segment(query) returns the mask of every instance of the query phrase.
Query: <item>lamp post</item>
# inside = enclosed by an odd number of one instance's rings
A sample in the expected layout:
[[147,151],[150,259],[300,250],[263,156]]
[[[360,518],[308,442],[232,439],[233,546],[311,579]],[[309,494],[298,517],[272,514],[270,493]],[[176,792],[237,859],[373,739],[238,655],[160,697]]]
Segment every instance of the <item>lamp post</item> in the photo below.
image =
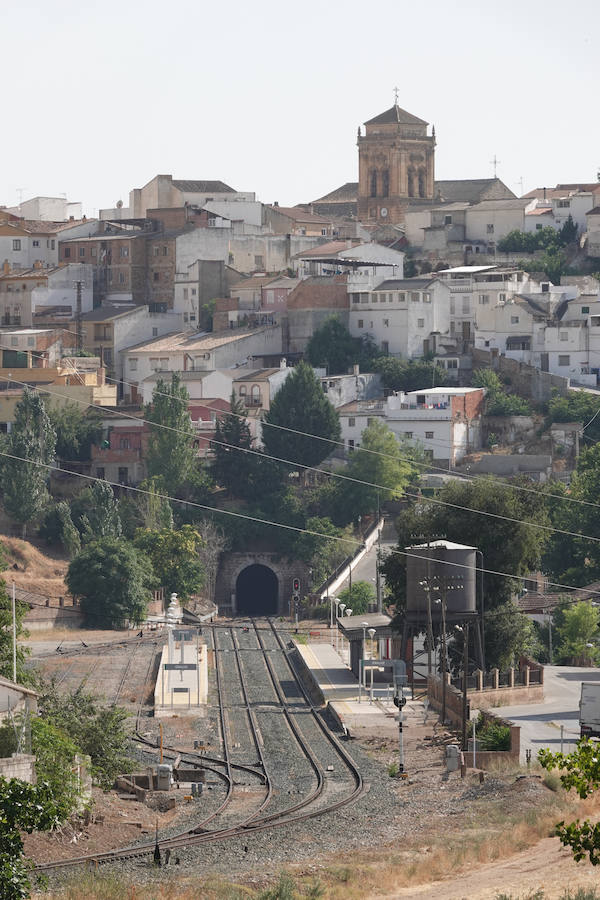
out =
[[[337,630],[338,636],[338,643],[336,646],[336,651],[343,657],[343,636],[340,635],[339,630],[339,617],[343,618],[344,611],[346,608],[346,603],[339,603],[338,609],[339,613]],[[341,653],[340,650],[340,642],[341,644]]]
[[[352,615],[352,610],[350,607],[346,607],[345,611],[345,615],[348,617]],[[350,667],[350,642],[348,639],[348,664]],[[342,646],[342,660],[343,658],[343,644]]]
[[427,660],[428,676],[431,676],[432,672],[432,657],[433,635],[431,605],[431,595],[432,587],[431,579],[429,577],[419,582],[419,583],[426,595],[427,599]]
[[359,673],[359,703],[361,702],[362,690],[362,682],[364,675],[364,660],[366,652],[366,630],[368,627],[368,622],[362,621],[361,625],[363,632],[363,641],[361,659],[359,664],[360,668]]
[[[336,608],[335,615],[335,626],[336,630],[335,639],[336,653],[338,648],[338,640],[339,630],[338,626],[337,621],[339,614],[339,605],[341,601],[338,597],[334,597],[333,602]],[[333,635],[332,637],[332,645],[333,643]]]
[[373,664],[374,654],[373,639],[376,632],[376,628],[369,628],[368,631],[370,638],[370,658],[371,662],[370,673],[370,702],[373,703]]
[[468,679],[468,646],[469,626],[466,622],[464,626],[455,626],[456,631],[463,633],[464,646],[463,649],[463,687],[462,710],[462,746],[463,752],[467,752],[467,701]]

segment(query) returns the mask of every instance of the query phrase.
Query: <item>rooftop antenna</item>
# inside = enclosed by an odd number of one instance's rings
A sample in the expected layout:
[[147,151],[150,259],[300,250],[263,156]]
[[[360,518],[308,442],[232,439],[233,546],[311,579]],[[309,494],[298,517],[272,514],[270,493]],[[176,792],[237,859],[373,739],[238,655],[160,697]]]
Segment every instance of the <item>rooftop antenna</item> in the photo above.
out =
[[524,182],[523,177],[522,175],[516,183],[517,184],[520,186],[520,193],[521,195],[523,194],[523,190]]
[[491,162],[494,168],[494,178],[498,177],[497,176],[497,167],[500,162],[497,158],[495,153],[494,156]]
[[395,101],[394,105],[398,106],[398,100],[399,90],[396,86],[394,89],[394,95]]
[[22,188],[17,188],[16,191],[19,197],[19,207],[21,207],[22,203],[23,194],[26,189]]

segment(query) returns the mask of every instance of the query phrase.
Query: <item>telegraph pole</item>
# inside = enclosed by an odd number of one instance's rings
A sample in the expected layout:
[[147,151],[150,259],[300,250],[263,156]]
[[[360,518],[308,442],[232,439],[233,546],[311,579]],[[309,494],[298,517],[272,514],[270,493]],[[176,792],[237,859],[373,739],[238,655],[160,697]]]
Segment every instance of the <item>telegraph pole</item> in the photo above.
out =
[[469,629],[469,624],[465,623],[463,630],[464,639],[463,658],[463,687],[462,710],[462,748],[465,753],[468,747],[467,740],[467,702],[468,680],[468,651]]
[[76,348],[79,353],[83,349],[82,326],[82,280],[77,280],[74,285],[76,289]]

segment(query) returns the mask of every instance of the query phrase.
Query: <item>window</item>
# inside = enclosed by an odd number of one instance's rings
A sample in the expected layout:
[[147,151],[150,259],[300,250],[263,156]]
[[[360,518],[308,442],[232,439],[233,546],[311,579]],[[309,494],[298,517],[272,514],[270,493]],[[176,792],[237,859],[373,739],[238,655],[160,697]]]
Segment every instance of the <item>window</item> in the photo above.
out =
[[568,331],[560,331],[559,334],[560,341],[568,341]]
[[519,316],[511,316],[510,322],[512,323],[510,324],[518,324],[519,322]]
[[17,337],[11,337],[11,346],[16,347],[17,347],[19,342]]
[[352,303],[356,304],[360,303],[360,294],[358,293],[353,293],[352,296]]
[[434,437],[434,432],[432,431],[426,431],[425,434],[425,438],[428,439],[433,439]]
[[376,420],[372,417],[368,417],[367,420],[367,427],[371,426],[374,422]]
[[389,319],[385,318],[384,320],[383,318],[383,326],[385,327],[389,327]]
[[444,218],[444,224],[445,226],[453,224],[452,223],[452,215],[445,215]]
[[457,369],[458,367],[458,360],[456,359],[448,359],[447,361],[446,368],[449,369]]
[[364,320],[360,319],[359,319],[357,323],[357,327],[361,330],[364,326]]
[[40,241],[38,240],[33,240],[32,242],[32,246],[35,247],[39,247],[40,245]]
[[125,284],[125,274],[122,272],[120,272],[119,275],[119,283],[121,284]]
[[130,448],[130,442],[129,438],[120,438],[120,449],[125,450],[129,450]]
[[425,324],[425,320],[423,318],[419,318],[417,321],[417,327],[420,329],[424,328]]
[[570,208],[570,200],[558,200],[557,203],[557,207],[560,208]]
[[402,304],[406,302],[406,295],[404,292],[400,292],[398,295],[398,302]]
[[188,290],[189,289],[185,288],[183,290],[183,300],[188,300]]
[[363,294],[361,294],[361,303],[363,304],[367,304],[369,301],[369,294],[365,293]]
[[581,311],[582,314],[589,314],[590,310],[589,306],[582,306]]
[[541,231],[543,227],[542,223],[536,223],[536,231]]
[[455,299],[452,297],[450,300],[450,312],[451,314],[455,314]]
[[355,427],[355,417],[349,417],[348,422],[348,427]]
[[245,396],[247,392],[247,386],[245,385],[240,385],[239,392],[240,396]]
[[105,468],[103,467],[97,467],[96,470],[96,477],[100,479],[104,479],[105,477]]
[[322,236],[326,236],[327,234],[327,229],[323,228],[322,230],[321,228],[321,234]]
[[255,265],[256,268],[260,268],[260,269],[264,268],[264,260],[262,255],[255,255],[254,259]]
[[91,248],[90,254],[93,258],[97,257],[97,247],[93,246]]
[[153,254],[155,257],[159,256],[160,250],[161,249],[157,246],[156,245],[153,249]]
[[195,296],[197,292],[196,289],[197,288],[191,288],[191,295],[194,296]]
[[166,245],[165,244],[162,248],[162,254],[163,256],[167,256],[168,254],[168,246]]
[[27,346],[30,347],[34,347],[35,345],[35,338],[31,337],[28,337],[27,340]]
[[[375,294],[372,294],[372,303],[378,303],[379,301],[379,295]],[[382,302],[385,302],[385,295],[386,294],[382,295]]]
[[428,292],[424,292],[422,295],[422,299],[424,303],[431,303],[431,294]]
[[570,355],[560,355],[559,353],[558,360],[558,365],[561,366],[569,366],[570,364]]
[[13,251],[20,251],[21,249],[21,240],[19,239],[13,239],[12,243],[12,247]]
[[128,484],[128,467],[119,467],[118,472],[118,482],[121,484]]
[[410,296],[411,302],[419,302],[419,293],[417,292],[411,292]]
[[69,247],[65,247],[64,250],[64,258],[70,258],[71,254],[71,250]]
[[382,341],[381,345],[382,353],[386,354],[386,356],[389,352],[389,342],[387,341]]
[[55,248],[55,239],[51,239],[50,244],[52,250],[56,249]]
[[467,315],[470,311],[470,297],[466,296],[462,296],[462,313]]
[[499,293],[498,298],[499,301],[501,302],[505,302],[506,300],[506,294],[504,293]]
[[137,358],[131,358],[129,361],[129,368],[131,372],[137,371],[137,362],[138,362]]
[[489,234],[494,234],[494,225],[492,224],[487,224],[486,227],[486,233]]
[[157,337],[158,335],[158,329],[157,327],[153,327],[152,330],[152,337]]
[[80,247],[79,250],[79,255],[80,257],[84,257],[85,255],[85,247]]
[[479,295],[478,301],[480,306],[481,305],[489,305],[489,295]]
[[159,282],[160,280],[160,272],[156,271],[154,271],[153,274],[153,281],[155,282]]
[[411,431],[408,431],[404,432],[404,437],[408,439],[412,439],[413,435],[413,432]]
[[348,442],[348,449],[349,451],[353,451],[355,446],[355,441],[351,439],[349,439]]
[[120,249],[119,254],[121,258],[127,258],[129,255],[129,247],[125,246],[121,246]]

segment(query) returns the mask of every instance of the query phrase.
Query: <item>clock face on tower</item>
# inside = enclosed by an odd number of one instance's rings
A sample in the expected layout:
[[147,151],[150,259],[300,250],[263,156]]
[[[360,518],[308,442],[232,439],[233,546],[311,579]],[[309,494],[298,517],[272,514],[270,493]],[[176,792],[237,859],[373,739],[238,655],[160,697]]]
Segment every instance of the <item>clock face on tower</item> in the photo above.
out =
[[380,213],[381,217],[385,218],[388,214],[388,211],[386,207],[382,207],[384,208],[381,208]]

